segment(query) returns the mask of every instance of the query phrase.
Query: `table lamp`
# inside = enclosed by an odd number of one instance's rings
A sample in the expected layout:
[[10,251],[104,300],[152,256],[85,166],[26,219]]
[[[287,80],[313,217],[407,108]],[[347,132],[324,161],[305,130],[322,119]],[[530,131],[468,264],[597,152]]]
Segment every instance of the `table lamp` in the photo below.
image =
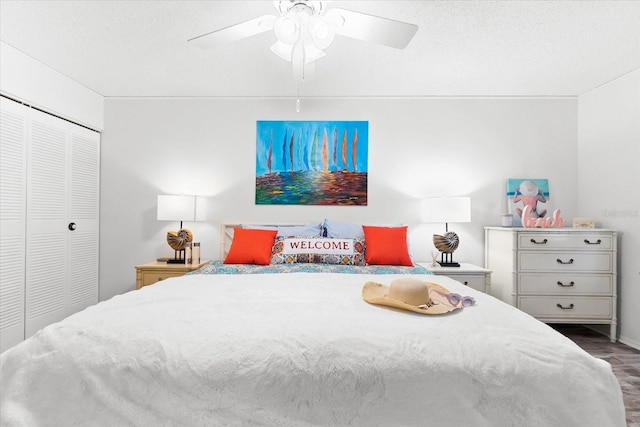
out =
[[441,235],[433,234],[433,241],[434,245],[441,253],[441,261],[438,263],[443,267],[460,267],[459,263],[453,261],[453,252],[458,248],[459,242],[459,236],[454,232],[448,230],[448,222],[471,222],[470,197],[439,197],[437,198],[428,198],[423,200],[421,209],[422,217],[422,222],[429,223],[445,223],[445,234]]
[[167,234],[167,241],[169,245],[174,251],[174,259],[169,258],[166,263],[172,263],[181,264],[185,263],[185,248],[187,243],[193,241],[193,235],[191,230],[183,228],[183,221],[196,221],[196,196],[174,195],[158,195],[157,202],[157,220],[162,221],[180,221],[180,227],[179,231],[169,231]]

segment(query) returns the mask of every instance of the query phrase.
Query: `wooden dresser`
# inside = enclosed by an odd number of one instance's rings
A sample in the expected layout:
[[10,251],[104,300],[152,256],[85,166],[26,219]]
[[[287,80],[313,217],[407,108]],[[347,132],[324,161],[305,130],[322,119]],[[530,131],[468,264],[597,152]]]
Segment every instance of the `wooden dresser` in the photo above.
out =
[[606,229],[556,229],[485,227],[485,267],[492,271],[490,294],[518,308],[547,323],[609,324],[611,341],[616,342],[617,314],[617,231]]

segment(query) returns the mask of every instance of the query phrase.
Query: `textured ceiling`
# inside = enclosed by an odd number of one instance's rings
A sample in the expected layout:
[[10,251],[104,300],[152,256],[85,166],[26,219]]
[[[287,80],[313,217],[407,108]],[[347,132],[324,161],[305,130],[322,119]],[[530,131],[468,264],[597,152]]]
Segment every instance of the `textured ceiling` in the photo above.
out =
[[[419,30],[407,48],[400,50],[338,36],[324,58],[316,62],[314,76],[299,87],[301,96],[339,97],[506,96],[577,96],[640,67],[640,1],[400,1],[334,1],[329,5],[418,24]],[[109,97],[165,96],[276,97],[294,96],[297,92],[290,65],[269,51],[276,37],[270,32],[208,50],[197,49],[185,42],[192,37],[275,11],[272,1],[18,1],[0,0],[0,39],[8,44],[102,95]]]

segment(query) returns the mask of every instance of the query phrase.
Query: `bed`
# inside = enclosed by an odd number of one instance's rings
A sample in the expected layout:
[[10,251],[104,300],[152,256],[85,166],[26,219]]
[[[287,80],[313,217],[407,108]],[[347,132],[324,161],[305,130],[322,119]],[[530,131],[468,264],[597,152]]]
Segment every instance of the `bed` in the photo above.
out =
[[[139,426],[421,426],[625,426],[625,414],[621,390],[608,362],[594,358],[548,326],[513,307],[444,276],[432,275],[420,266],[348,265],[297,263],[270,265],[225,264],[218,261],[184,277],[174,278],[99,303],[46,328],[1,355],[0,426],[134,425]],[[367,281],[387,285],[400,277],[438,284],[450,291],[474,298],[475,304],[441,315],[426,315],[368,303],[362,299],[362,288]],[[223,229],[223,255],[229,253],[229,227]]]

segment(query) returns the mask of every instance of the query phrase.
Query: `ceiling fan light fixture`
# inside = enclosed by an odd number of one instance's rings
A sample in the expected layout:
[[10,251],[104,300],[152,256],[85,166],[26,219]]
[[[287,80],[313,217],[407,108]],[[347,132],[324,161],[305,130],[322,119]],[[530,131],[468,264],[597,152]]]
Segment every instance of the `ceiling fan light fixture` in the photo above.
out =
[[270,49],[282,58],[290,62],[297,61],[300,66],[294,65],[294,73],[301,77],[304,72],[295,72],[296,67],[299,70],[301,65],[307,64],[325,56],[323,49],[327,48],[333,41],[335,37],[335,30],[334,19],[327,20],[321,15],[317,15],[324,5],[319,2],[284,2],[276,2],[279,10],[283,11],[283,15],[276,20],[273,26],[277,41]]
[[305,55],[305,64],[308,64],[317,60],[325,56],[326,56],[325,52],[317,47],[311,38],[307,39],[309,40],[305,39],[304,47]]
[[306,27],[313,41],[315,47],[321,50],[325,49],[331,45],[335,37],[336,32],[334,23],[320,16],[313,16],[308,19]]
[[[271,51],[284,60],[288,62],[292,62],[293,45],[288,45],[278,41],[271,46]],[[326,56],[325,52],[316,48],[312,43],[308,43],[304,45],[304,50],[305,64],[309,64],[325,56]]]
[[292,45],[299,39],[300,35],[300,24],[296,18],[289,16],[282,16],[275,21],[274,26],[274,31],[276,36],[279,41],[283,43]]
[[406,48],[418,29],[417,25],[346,9],[337,8],[327,9],[328,1],[296,0],[278,0],[273,2],[280,16],[266,15],[201,35],[188,40],[193,45],[201,47],[209,47],[253,36],[273,29],[276,37],[276,43],[271,46],[271,51],[286,61],[291,62],[296,78],[299,82],[313,74],[315,61],[325,56],[324,50],[332,44],[337,33],[342,36],[400,49]]
[[270,49],[274,53],[278,56],[286,61],[291,62],[292,58],[292,45],[284,43],[278,40],[272,45]]

